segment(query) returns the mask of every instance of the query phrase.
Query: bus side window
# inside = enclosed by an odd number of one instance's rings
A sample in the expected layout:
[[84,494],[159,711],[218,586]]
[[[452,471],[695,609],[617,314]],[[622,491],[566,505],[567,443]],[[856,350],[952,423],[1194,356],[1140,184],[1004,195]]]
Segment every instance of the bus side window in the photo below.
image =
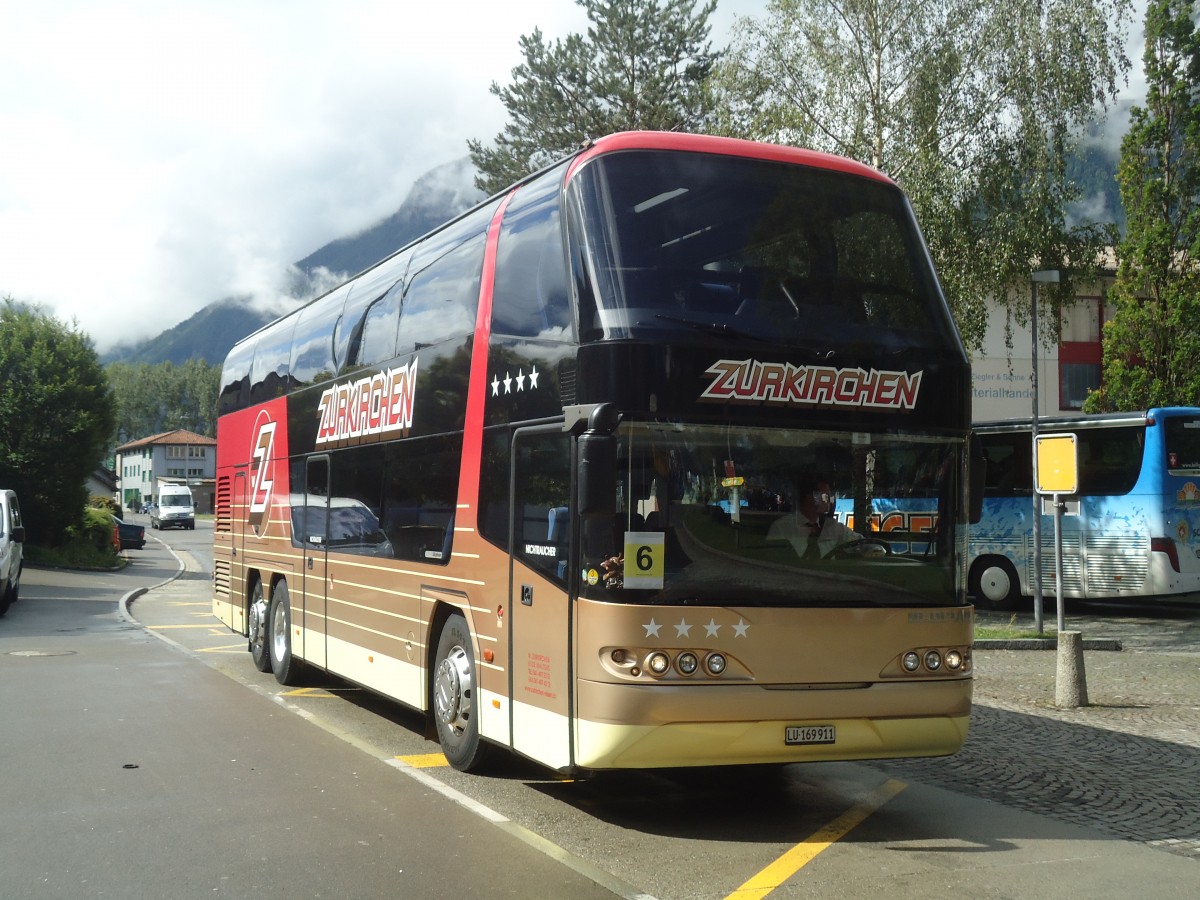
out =
[[505,551],[509,550],[509,473],[511,433],[507,428],[493,429],[485,433],[480,473],[478,524],[481,536]]
[[499,237],[493,297],[493,333],[563,340],[570,340],[572,319],[568,300],[566,268],[560,222],[558,181],[548,179],[531,191],[527,189],[518,194],[506,212]]
[[395,558],[435,565],[447,565],[450,561],[461,454],[461,436],[452,435],[399,441],[389,446],[383,469],[383,492],[380,517],[382,528]]
[[449,339],[465,337],[473,331],[481,277],[484,242],[484,235],[480,234],[450,251],[411,277],[406,286],[401,309],[398,351],[400,356]]
[[352,369],[367,365],[377,365],[395,357],[400,298],[404,282],[397,282],[387,293],[373,301],[367,308],[352,332],[345,368]]
[[560,581],[565,580],[568,566],[568,548],[570,512],[569,503],[571,485],[569,436],[556,432],[519,438],[516,447],[516,493],[518,514],[515,553],[529,565]]
[[1030,493],[1032,488],[1031,435],[1027,432],[986,435],[980,436],[987,462],[985,477],[985,496],[1017,496]]
[[550,508],[548,516],[547,540],[555,547],[556,569],[556,574],[559,579],[565,579],[569,541],[569,509],[566,505]]

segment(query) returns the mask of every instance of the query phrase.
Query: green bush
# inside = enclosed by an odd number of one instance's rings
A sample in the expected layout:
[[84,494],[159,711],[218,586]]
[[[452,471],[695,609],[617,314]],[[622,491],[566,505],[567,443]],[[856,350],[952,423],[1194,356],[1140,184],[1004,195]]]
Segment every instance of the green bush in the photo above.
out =
[[123,567],[127,562],[119,556],[113,545],[113,525],[108,509],[89,506],[83,510],[80,524],[69,526],[66,530],[65,541],[55,546],[27,542],[24,548],[24,559],[31,564],[57,568],[81,570],[109,570]]
[[112,514],[120,516],[121,510],[118,504],[112,497],[100,495],[92,495],[89,499],[88,504],[89,508],[93,508],[105,510]]
[[113,546],[113,526],[110,510],[89,506],[84,511],[83,521],[81,525],[68,528],[68,542],[76,543],[97,551],[107,550],[113,557],[117,554]]

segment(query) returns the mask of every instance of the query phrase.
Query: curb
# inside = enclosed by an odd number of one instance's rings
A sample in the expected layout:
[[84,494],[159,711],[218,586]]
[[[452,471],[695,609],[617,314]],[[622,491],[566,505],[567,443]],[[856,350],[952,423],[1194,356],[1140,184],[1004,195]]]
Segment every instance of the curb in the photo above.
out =
[[[985,639],[973,641],[973,649],[984,650],[1056,650],[1059,642],[1054,637],[1044,639]],[[1120,651],[1124,648],[1119,640],[1111,639],[1084,639],[1080,641],[1083,650],[1102,651]]]

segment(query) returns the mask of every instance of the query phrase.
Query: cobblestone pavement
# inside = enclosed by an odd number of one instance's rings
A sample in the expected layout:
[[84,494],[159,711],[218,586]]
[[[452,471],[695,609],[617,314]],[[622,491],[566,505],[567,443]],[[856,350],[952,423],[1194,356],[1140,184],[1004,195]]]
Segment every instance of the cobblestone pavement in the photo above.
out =
[[1200,615],[1193,611],[1184,618],[1191,641],[1181,640],[1169,621],[1146,619],[1153,627],[1141,628],[1125,617],[1110,627],[1093,621],[1080,628],[1084,637],[1119,637],[1125,650],[1083,652],[1088,706],[1061,710],[1055,706],[1056,651],[976,649],[975,703],[965,748],[953,757],[876,764],[893,775],[940,784],[955,791],[992,800],[1200,860],[1200,649],[1195,646]]

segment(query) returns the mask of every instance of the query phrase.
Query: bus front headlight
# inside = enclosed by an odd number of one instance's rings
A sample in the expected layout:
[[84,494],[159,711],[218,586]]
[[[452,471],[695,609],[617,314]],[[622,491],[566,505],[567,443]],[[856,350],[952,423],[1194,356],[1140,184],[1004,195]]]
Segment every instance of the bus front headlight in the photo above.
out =
[[657,651],[650,654],[647,658],[645,664],[646,669],[653,675],[660,676],[666,673],[670,666],[670,660],[665,652]]

